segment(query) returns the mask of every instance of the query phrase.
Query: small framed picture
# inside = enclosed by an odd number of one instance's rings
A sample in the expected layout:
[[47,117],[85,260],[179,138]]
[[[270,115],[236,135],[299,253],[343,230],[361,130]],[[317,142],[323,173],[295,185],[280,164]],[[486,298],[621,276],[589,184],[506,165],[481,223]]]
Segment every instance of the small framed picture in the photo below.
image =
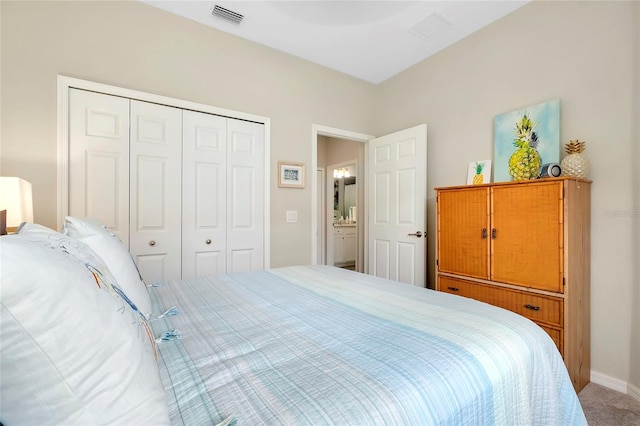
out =
[[491,182],[491,160],[483,160],[479,161],[469,162],[467,181],[467,185],[476,184],[486,184]]
[[305,184],[305,165],[301,163],[293,163],[282,161],[278,162],[278,187],[299,188],[304,188]]

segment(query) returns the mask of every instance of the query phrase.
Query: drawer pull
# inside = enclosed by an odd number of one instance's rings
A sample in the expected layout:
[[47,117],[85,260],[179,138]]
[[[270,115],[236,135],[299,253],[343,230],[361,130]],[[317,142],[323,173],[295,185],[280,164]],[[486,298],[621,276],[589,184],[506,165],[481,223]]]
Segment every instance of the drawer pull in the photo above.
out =
[[524,305],[524,307],[531,310],[538,311],[540,310],[540,308],[539,306],[529,305],[531,304],[528,304]]
[[152,241],[149,241],[149,245],[151,246],[155,246],[156,242],[154,240],[150,240]]
[[455,287],[452,287],[451,286],[447,287],[449,290],[454,291],[459,291],[459,288]]

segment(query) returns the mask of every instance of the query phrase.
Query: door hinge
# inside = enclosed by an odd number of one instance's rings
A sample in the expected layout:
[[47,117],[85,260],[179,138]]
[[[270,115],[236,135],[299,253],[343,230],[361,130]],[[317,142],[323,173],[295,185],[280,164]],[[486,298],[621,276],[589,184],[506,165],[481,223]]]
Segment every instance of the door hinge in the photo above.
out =
[[565,286],[566,285],[565,282],[565,277],[563,277],[562,280],[562,285]]
[[439,262],[437,258],[436,261],[436,265],[439,265]]

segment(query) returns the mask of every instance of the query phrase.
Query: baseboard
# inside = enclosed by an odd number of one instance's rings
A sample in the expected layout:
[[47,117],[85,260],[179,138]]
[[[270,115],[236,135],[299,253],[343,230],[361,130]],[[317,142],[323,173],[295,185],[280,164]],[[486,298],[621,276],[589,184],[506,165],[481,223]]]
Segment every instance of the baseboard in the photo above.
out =
[[636,400],[640,402],[640,388],[629,384],[628,387],[628,395],[629,395]]
[[628,395],[629,387],[628,383],[622,380],[618,379],[596,372],[592,370],[590,377],[591,382]]

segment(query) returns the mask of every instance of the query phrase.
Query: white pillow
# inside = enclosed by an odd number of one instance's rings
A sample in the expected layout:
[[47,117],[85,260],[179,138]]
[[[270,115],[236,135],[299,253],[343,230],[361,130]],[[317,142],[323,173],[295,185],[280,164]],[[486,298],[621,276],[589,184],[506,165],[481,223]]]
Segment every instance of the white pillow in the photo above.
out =
[[100,257],[87,245],[81,241],[69,235],[64,235],[42,225],[25,222],[19,228],[16,233],[20,234],[24,238],[29,241],[38,242],[43,242],[48,247],[62,249],[69,254],[82,262],[95,274],[100,275],[99,283],[114,296],[127,302],[133,310],[143,315],[145,314],[140,312],[134,302],[130,300],[124,292],[119,286],[115,278]]
[[115,278],[119,287],[146,317],[150,318],[152,307],[147,288],[131,255],[124,244],[105,226],[92,219],[82,219],[70,216],[65,219],[64,233],[85,243],[103,260]]
[[146,320],[124,301],[110,295],[102,272],[77,253],[84,253],[80,244],[75,254],[75,241],[54,232],[49,235],[38,229],[20,234],[0,237],[0,309],[0,378],[0,421],[4,424],[169,424],[168,410],[154,355],[153,338]]

